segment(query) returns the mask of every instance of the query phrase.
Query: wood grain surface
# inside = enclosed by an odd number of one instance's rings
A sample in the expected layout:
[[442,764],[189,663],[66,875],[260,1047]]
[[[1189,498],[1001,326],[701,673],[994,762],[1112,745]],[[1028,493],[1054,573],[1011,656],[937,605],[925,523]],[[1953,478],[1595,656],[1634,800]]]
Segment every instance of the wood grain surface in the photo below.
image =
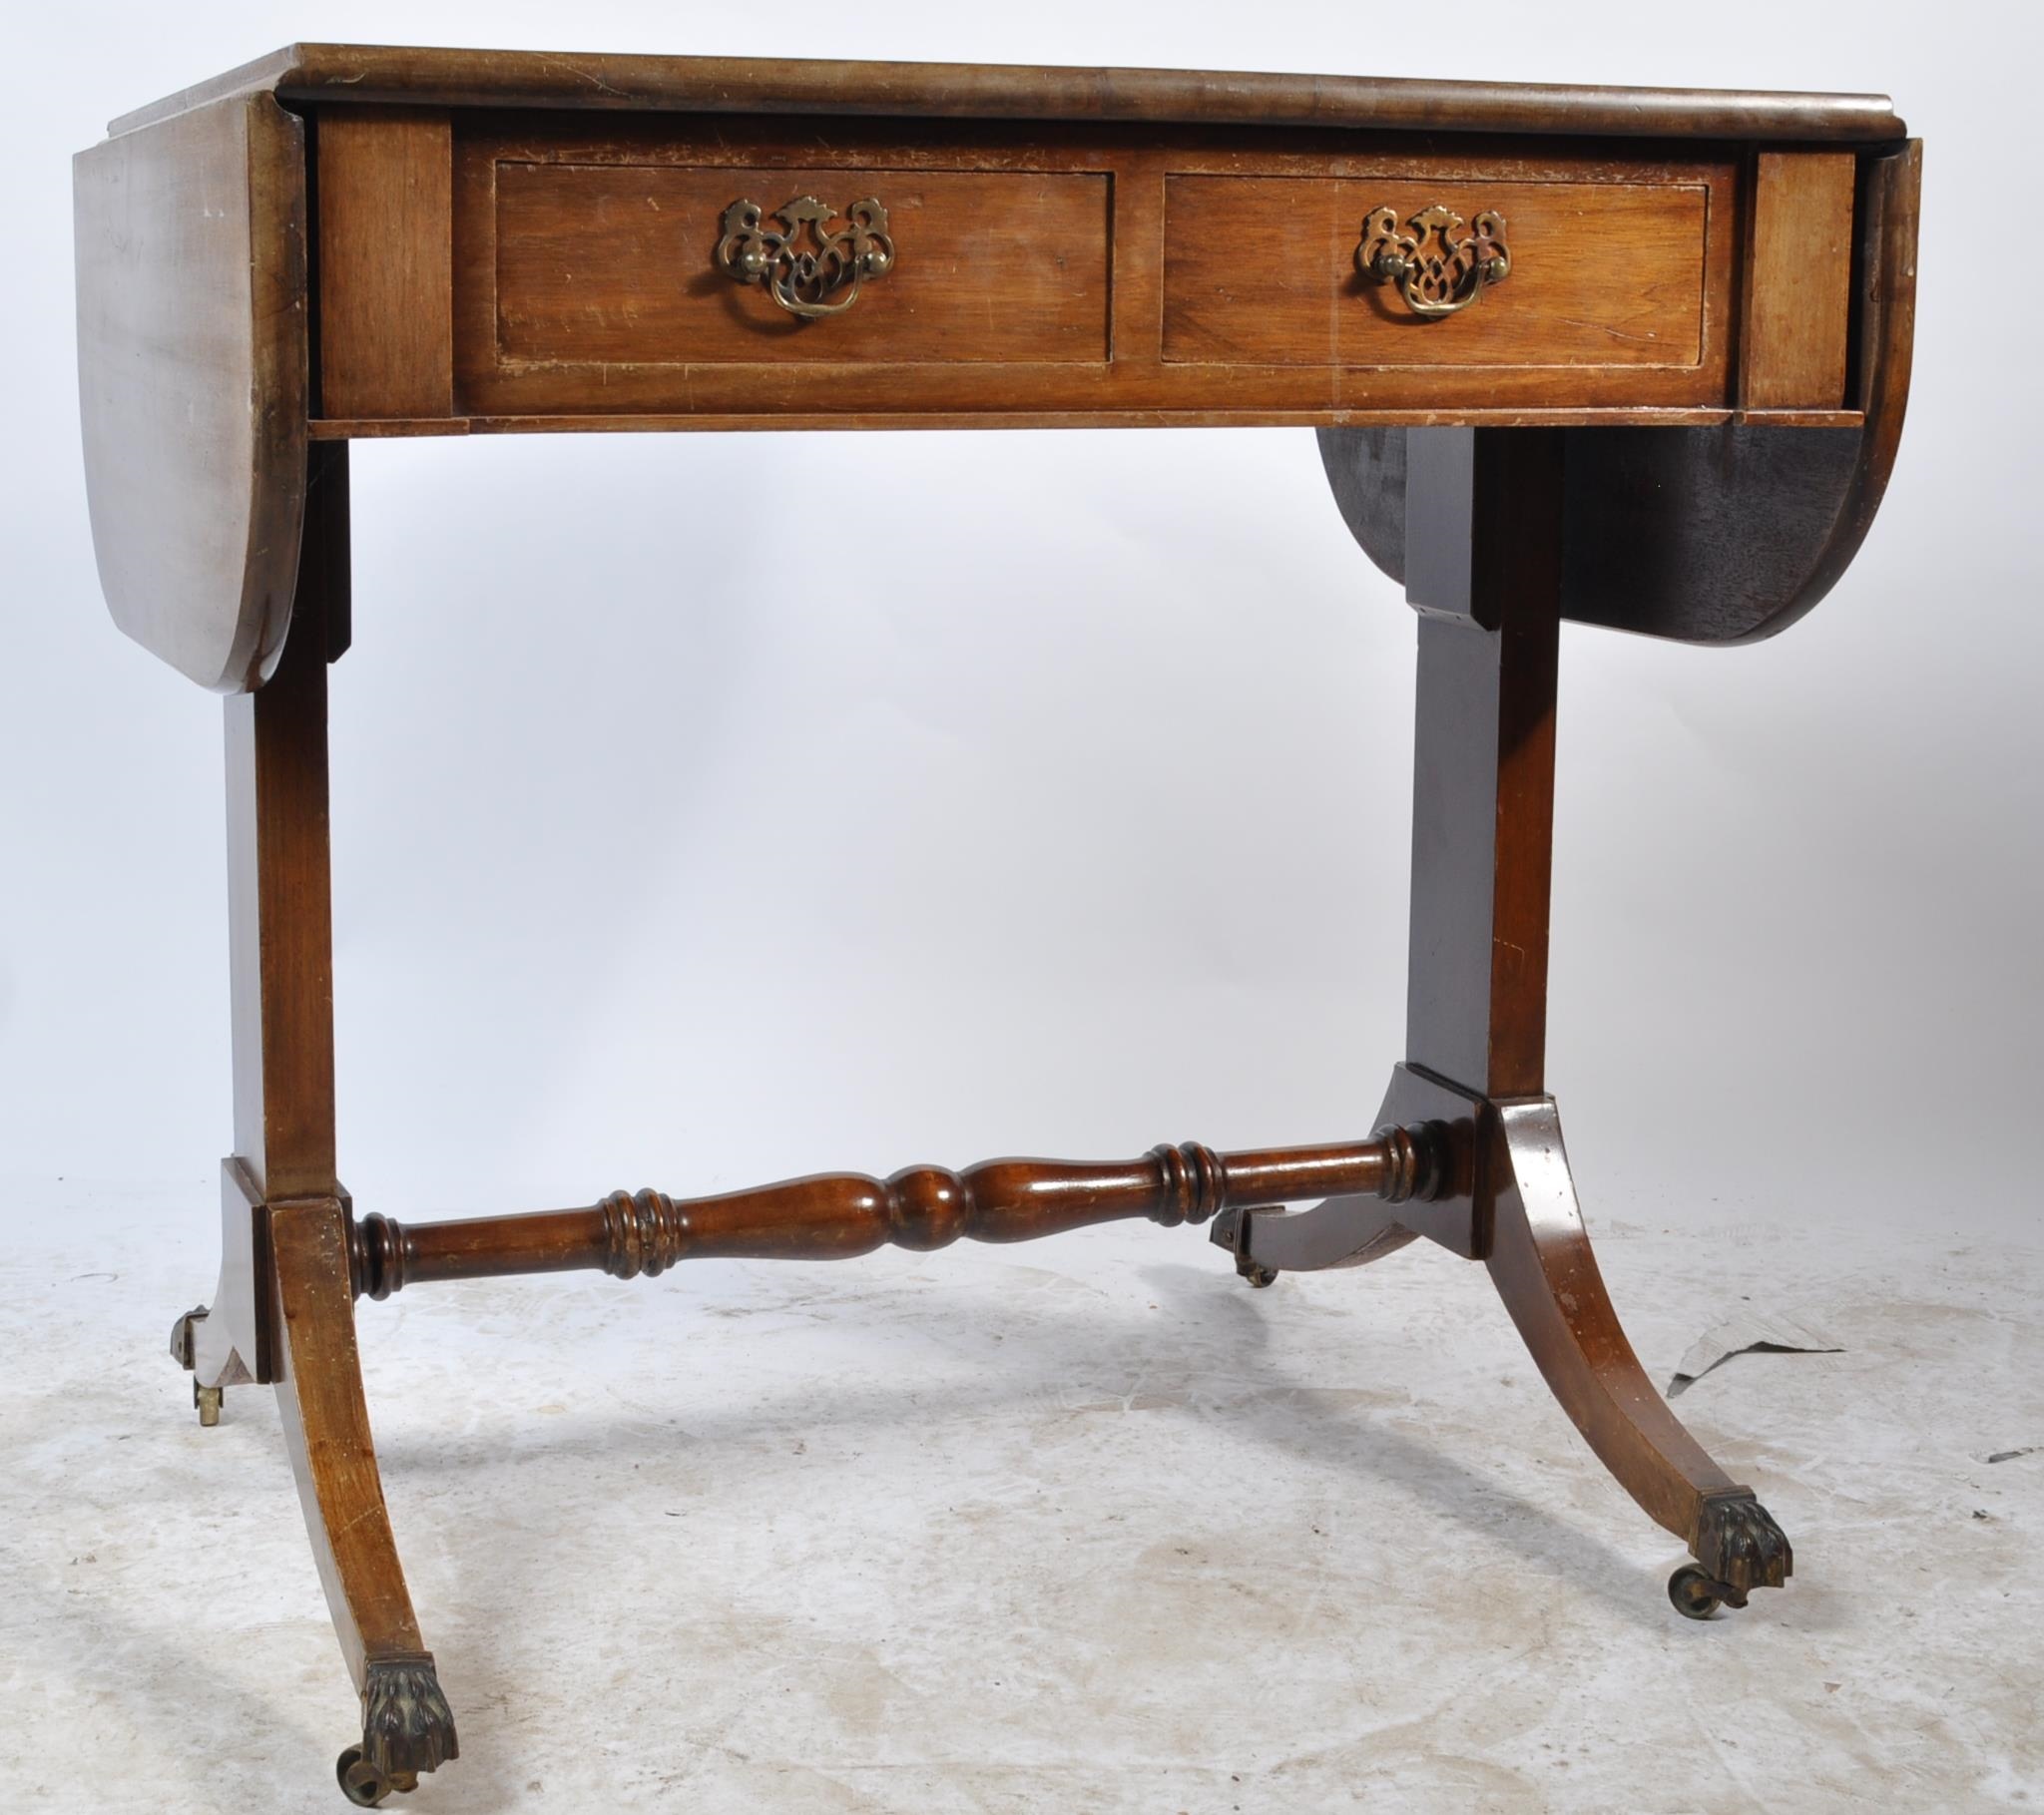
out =
[[855,1173],[818,1174],[706,1197],[676,1198],[652,1189],[615,1193],[589,1208],[411,1224],[372,1213],[357,1228],[355,1272],[358,1289],[377,1300],[414,1283],[596,1267],[624,1279],[656,1275],[692,1258],[847,1258],[890,1244],[927,1252],[964,1238],[1001,1243],[1031,1240],[1138,1215],[1168,1226],[1201,1222],[1230,1209],[1278,1204],[1330,1192],[1404,1204],[1436,1195],[1444,1183],[1431,1132],[1382,1127],[1367,1142],[1221,1153],[1195,1142],[1155,1147],[1144,1157],[1120,1162],[1001,1158],[956,1171],[935,1165],[908,1166],[884,1178]]
[[[543,425],[552,416],[733,426],[788,419],[855,427],[909,420],[1342,420],[1403,410],[1501,421],[1507,412],[1728,409],[1738,266],[1737,162],[1726,155],[1627,158],[1547,143],[1442,146],[1421,155],[1387,137],[1366,152],[1326,134],[1121,132],[830,122],[598,122],[562,115],[498,116],[456,121],[454,238],[457,417]],[[843,315],[800,323],[715,266],[723,208],[744,196],[770,208],[805,192],[840,207],[867,193],[887,204],[899,262]],[[1429,204],[1516,209],[1513,277],[1453,319],[1419,323],[1354,268],[1362,218],[1371,206]]]
[[227,692],[258,683],[275,665],[288,623],[303,498],[307,411],[305,190],[302,124],[263,93],[209,105],[86,151],[73,162],[79,379],[87,494],[102,591],[118,627],[200,684]]
[[[1343,179],[1173,176],[1166,187],[1163,357],[1190,363],[1348,366],[1699,366],[1703,365],[1711,180],[1625,183],[1438,180],[1373,176]],[[1511,260],[1510,275],[1451,318],[1415,316],[1391,288],[1359,273],[1355,259],[1365,214],[1391,206],[1401,223],[1437,204],[1469,221],[1485,210],[1504,216]],[[1729,202],[1730,171],[1715,176]]]
[[[1844,573],[1873,519],[1896,459],[1911,377],[1921,145],[1913,140],[1890,155],[1865,160],[1857,225],[1855,335],[1849,358],[1855,415],[1781,410],[1745,413],[1713,425],[1643,422],[1571,425],[1566,445],[1562,614],[1567,619],[1702,645],[1748,642],[1779,634],[1815,606]],[[1405,577],[1406,433],[1401,427],[1323,428],[1320,451],[1338,507],[1360,546],[1394,580]]]
[[114,120],[110,130],[119,133],[224,96],[272,91],[296,101],[564,108],[604,111],[740,112],[865,116],[1326,126],[1353,129],[1866,141],[1898,140],[1905,132],[1887,97],[1877,95],[1510,83],[1354,76],[1080,67],[667,56],[306,43],[292,45]]
[[1850,153],[1762,152],[1755,162],[1751,246],[1746,261],[1747,296],[1743,350],[1743,402],[1749,410],[1835,407],[1842,401],[1846,384],[1848,316],[1851,289],[1856,160]]
[[[1108,356],[1110,180],[1105,174],[954,170],[751,168],[723,165],[505,163],[496,165],[496,355],[503,360],[653,364],[985,361],[1104,361]],[[807,195],[838,211],[868,196],[884,205],[896,253],[890,270],[863,283],[857,301],[841,316],[806,321],[777,306],[760,283],[739,283],[714,262],[726,209],[744,199],[771,211]]]
[[337,416],[413,418],[452,414],[451,128],[446,115],[414,110],[342,109],[322,110],[316,137],[320,411]]

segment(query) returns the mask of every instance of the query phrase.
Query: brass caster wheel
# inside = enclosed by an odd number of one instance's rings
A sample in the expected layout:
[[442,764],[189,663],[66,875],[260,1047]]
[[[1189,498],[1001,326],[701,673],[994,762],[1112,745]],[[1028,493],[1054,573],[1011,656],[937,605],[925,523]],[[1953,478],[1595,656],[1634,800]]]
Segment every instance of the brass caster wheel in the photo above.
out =
[[361,1746],[357,1745],[344,1749],[336,1758],[335,1773],[339,1786],[349,1802],[359,1807],[372,1808],[380,1805],[395,1786],[393,1782],[364,1759]]
[[343,1792],[352,1804],[363,1807],[377,1807],[390,1793],[407,1794],[417,1787],[417,1775],[414,1771],[381,1773],[365,1760],[360,1746],[350,1746],[341,1752],[336,1761],[336,1777]]
[[193,1398],[201,1426],[207,1428],[216,1428],[220,1424],[225,1390],[219,1386],[203,1387],[194,1382]]
[[335,1768],[337,1781],[350,1802],[362,1807],[376,1807],[391,1793],[406,1794],[417,1788],[417,1773],[408,1771],[382,1774],[364,1760],[361,1746],[349,1746],[338,1755]]
[[1254,1288],[1266,1288],[1274,1284],[1278,1276],[1278,1271],[1250,1260],[1238,1261],[1238,1273]]
[[1678,1611],[1690,1618],[1701,1620],[1710,1618],[1725,1601],[1724,1585],[1715,1581],[1701,1568],[1692,1564],[1678,1569],[1669,1579],[1668,1591],[1671,1602]]

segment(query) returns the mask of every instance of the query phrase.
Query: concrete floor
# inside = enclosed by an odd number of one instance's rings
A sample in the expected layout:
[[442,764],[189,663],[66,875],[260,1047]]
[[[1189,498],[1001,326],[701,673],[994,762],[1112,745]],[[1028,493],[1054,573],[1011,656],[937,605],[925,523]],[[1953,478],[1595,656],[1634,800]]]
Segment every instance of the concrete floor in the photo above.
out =
[[[1797,1547],[1793,1585],[1704,1625],[1674,1615],[1662,1585],[1682,1554],[1611,1485],[1552,1403],[1477,1269],[1421,1246],[1367,1269],[1245,1289],[1198,1233],[1131,1225],[1037,1244],[816,1266],[704,1263],[631,1287],[597,1277],[421,1289],[361,1314],[382,1468],[413,1592],[459,1721],[464,1757],[393,1809],[432,1811],[1103,1811],[1960,1810],[2044,1807],[2044,1256],[1916,1229],[1861,1241],[1813,1216],[1783,1231],[1725,1217],[1663,1230],[1594,1217],[1610,1284],[1657,1378],[1720,1316],[1787,1316],[1828,1332],[1845,1353],[1743,1355],[1699,1381],[1678,1404],[1702,1440],[1775,1511]],[[201,1431],[164,1345],[171,1318],[211,1285],[209,1186],[127,1192],[53,1183],[11,1186],[0,1203],[0,1313],[17,1383],[0,1408],[0,1770],[11,1806],[106,1811],[338,1811],[329,1763],[355,1718],[264,1392],[230,1392],[224,1424]]]

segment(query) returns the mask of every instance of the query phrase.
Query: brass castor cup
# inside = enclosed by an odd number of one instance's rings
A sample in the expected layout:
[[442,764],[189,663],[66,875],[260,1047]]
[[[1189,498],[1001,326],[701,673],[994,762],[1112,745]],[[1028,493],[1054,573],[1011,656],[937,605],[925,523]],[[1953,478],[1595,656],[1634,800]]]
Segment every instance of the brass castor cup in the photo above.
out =
[[1793,1571],[1792,1550],[1784,1532],[1749,1489],[1739,1488],[1704,1495],[1691,1532],[1691,1552],[1698,1561],[1678,1569],[1670,1579],[1668,1592],[1673,1605],[1689,1618],[1708,1619],[1721,1605],[1743,1609],[1754,1589],[1784,1588]]

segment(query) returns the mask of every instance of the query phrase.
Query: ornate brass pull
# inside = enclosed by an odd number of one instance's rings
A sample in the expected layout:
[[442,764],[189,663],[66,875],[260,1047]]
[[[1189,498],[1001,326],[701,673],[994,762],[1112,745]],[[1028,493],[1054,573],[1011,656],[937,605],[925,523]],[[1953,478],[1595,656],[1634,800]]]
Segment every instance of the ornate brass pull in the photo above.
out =
[[1393,283],[1414,314],[1425,320],[1448,316],[1476,301],[1487,286],[1503,281],[1511,269],[1503,217],[1491,211],[1478,214],[1466,231],[1461,216],[1437,204],[1412,216],[1402,231],[1395,208],[1381,207],[1368,213],[1355,256],[1359,271],[1379,282]]
[[[736,201],[724,213],[716,262],[737,282],[765,282],[775,303],[800,318],[817,318],[845,311],[857,300],[862,279],[882,277],[892,266],[895,255],[885,208],[874,197],[858,200],[845,209],[843,225],[834,231],[826,230],[836,212],[812,196],[803,196],[773,212],[782,229],[765,226],[766,211],[753,200]],[[806,228],[809,243],[801,243]]]

